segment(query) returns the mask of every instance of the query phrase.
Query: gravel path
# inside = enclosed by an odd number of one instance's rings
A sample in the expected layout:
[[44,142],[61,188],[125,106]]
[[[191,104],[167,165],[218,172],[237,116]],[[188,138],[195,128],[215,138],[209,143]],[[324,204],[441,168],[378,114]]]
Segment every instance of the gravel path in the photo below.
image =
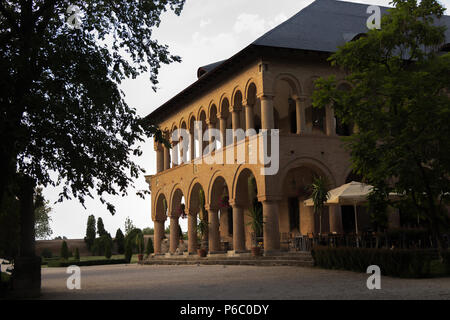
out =
[[66,281],[69,276],[64,268],[42,268],[42,299],[168,299],[187,300],[191,299],[210,300],[234,299],[238,300],[255,299],[261,300],[284,299],[399,299],[450,299],[450,278],[422,279],[402,279],[381,277],[381,290],[367,290],[366,281],[369,275],[351,272],[327,270],[312,268],[288,267],[220,266],[150,266],[128,265],[114,265],[110,266],[81,267],[81,290],[67,290]]

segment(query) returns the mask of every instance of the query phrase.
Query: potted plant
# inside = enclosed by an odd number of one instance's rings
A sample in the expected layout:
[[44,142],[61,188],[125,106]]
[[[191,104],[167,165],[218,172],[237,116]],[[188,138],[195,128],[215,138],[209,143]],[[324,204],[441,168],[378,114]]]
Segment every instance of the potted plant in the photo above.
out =
[[313,182],[310,187],[312,192],[311,191],[312,198],[314,205],[314,213],[319,215],[319,237],[322,233],[322,215],[325,202],[329,199],[329,184],[327,178],[322,176],[318,176],[314,178]]
[[198,255],[201,257],[206,257],[207,252],[206,247],[207,249],[208,239],[208,228],[207,213],[205,207],[205,197],[204,193],[202,189],[200,189],[199,194],[199,210],[200,208],[199,217],[199,221],[197,227],[198,234],[200,241],[200,247],[198,250]]
[[252,206],[249,210],[248,216],[252,219],[248,222],[252,230],[252,246],[251,250],[253,256],[261,256],[261,248],[258,242],[258,238],[261,238],[263,234],[263,215],[262,206],[260,202],[255,199]]
[[261,238],[263,235],[263,215],[262,204],[258,200],[256,196],[257,194],[256,182],[253,176],[248,181],[248,189],[251,200],[253,198],[252,205],[249,209],[248,217],[250,217],[250,221],[246,224],[251,226],[252,232],[252,246],[251,250],[253,256],[257,256],[261,255],[261,247],[258,242],[258,238]]

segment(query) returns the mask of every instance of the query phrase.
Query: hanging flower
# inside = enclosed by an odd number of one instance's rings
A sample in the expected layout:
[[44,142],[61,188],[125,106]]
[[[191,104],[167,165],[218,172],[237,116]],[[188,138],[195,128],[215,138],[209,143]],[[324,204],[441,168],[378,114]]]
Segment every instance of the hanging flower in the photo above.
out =
[[187,217],[187,215],[185,211],[185,204],[181,204],[178,210],[180,211],[178,212],[179,216],[183,219],[186,219]]
[[219,207],[222,208],[230,208],[229,201],[229,197],[227,196],[221,196],[219,200]]

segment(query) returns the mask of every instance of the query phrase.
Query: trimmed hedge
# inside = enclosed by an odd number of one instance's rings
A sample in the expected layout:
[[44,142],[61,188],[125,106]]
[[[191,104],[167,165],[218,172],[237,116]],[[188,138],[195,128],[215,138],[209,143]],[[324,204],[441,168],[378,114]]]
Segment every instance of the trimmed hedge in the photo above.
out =
[[[312,251],[315,266],[317,266],[329,269],[341,269],[359,272],[366,272],[368,266],[373,265],[379,266],[383,275],[399,277],[416,278],[431,277],[431,261],[437,258],[437,252],[433,250],[406,250],[398,249],[394,250],[386,249],[356,248],[344,247],[332,248],[328,247],[316,246]],[[446,253],[448,262],[450,254]]]
[[72,265],[81,266],[87,266],[104,265],[121,264],[125,264],[128,262],[124,259],[114,259],[110,260],[98,260],[76,261],[48,261],[48,267],[67,267]]

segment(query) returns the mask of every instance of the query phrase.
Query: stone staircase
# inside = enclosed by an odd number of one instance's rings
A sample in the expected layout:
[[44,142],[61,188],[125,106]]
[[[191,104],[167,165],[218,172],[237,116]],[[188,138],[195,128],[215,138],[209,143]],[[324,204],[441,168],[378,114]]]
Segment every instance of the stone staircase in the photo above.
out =
[[145,265],[195,265],[199,264],[206,265],[241,265],[264,266],[288,266],[309,267],[313,267],[313,260],[310,252],[280,252],[275,255],[254,257],[249,253],[240,254],[233,256],[231,256],[225,253],[210,255],[204,258],[201,258],[197,255],[166,255],[152,256],[142,262]]

